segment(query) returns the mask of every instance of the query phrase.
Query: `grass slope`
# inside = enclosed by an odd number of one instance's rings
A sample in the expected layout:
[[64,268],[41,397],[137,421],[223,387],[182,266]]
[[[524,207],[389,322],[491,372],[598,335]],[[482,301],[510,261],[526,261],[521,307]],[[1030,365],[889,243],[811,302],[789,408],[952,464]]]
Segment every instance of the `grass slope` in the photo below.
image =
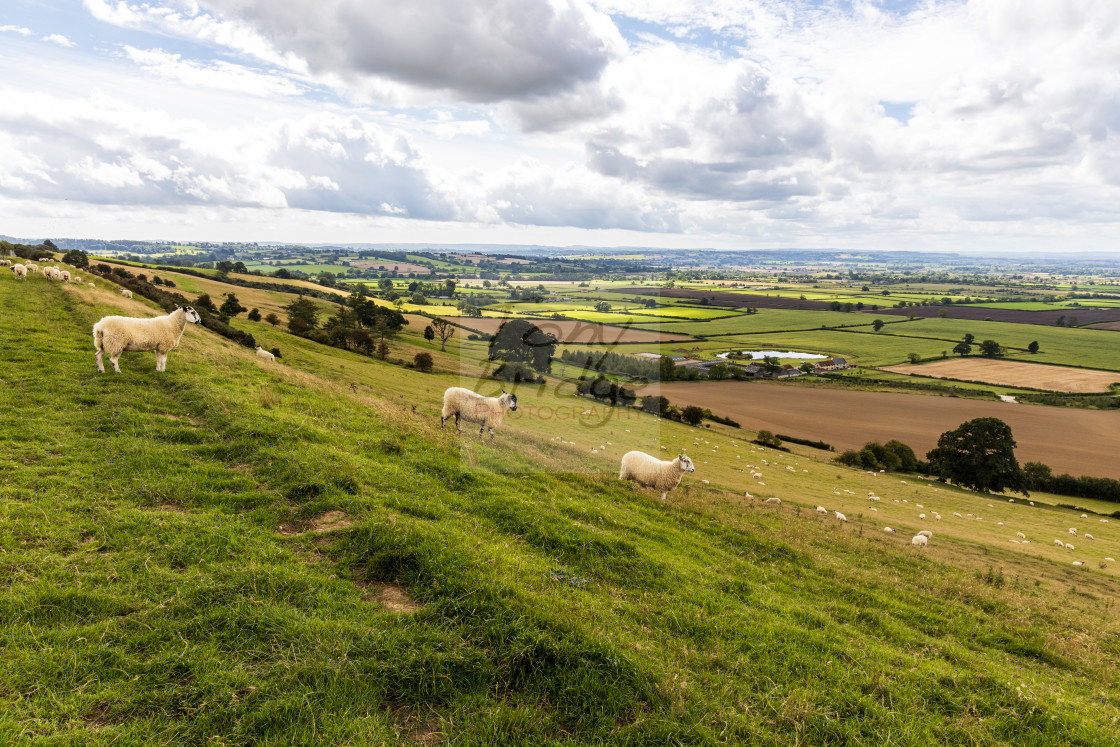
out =
[[[918,554],[854,520],[846,526],[768,508],[716,487],[680,490],[664,503],[603,473],[581,472],[587,456],[512,422],[492,445],[438,429],[433,396],[456,376],[412,377],[418,396],[401,400],[404,370],[326,350],[288,354],[284,365],[270,366],[204,329],[191,327],[159,376],[151,354],[125,354],[120,375],[96,375],[89,329],[99,316],[129,307],[108,291],[0,277],[5,323],[0,329],[0,442],[6,461],[0,484],[0,742],[56,744],[565,744],[913,744],[926,743],[1115,745],[1118,640],[1110,578],[1085,574],[1081,593],[1060,594],[998,574],[962,571],[934,551]],[[367,382],[387,382],[376,394],[351,393],[339,371]]]

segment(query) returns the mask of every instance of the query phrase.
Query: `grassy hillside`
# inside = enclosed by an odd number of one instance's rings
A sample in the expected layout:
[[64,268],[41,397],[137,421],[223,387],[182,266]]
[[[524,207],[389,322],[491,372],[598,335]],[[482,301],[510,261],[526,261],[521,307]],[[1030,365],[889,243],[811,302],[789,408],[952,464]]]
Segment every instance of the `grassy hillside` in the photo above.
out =
[[[124,354],[121,375],[96,374],[89,329],[104,313],[154,314],[139,301],[123,301],[107,283],[81,288],[0,273],[0,454],[0,743],[85,744],[924,744],[928,743],[1115,745],[1119,712],[1115,575],[1090,567],[1071,569],[1065,557],[1022,557],[995,545],[938,535],[924,552],[851,511],[847,525],[811,512],[841,484],[855,493],[880,478],[813,462],[809,451],[774,459],[722,429],[700,431],[660,421],[610,419],[553,385],[518,390],[528,416],[505,423],[493,444],[438,428],[439,392],[460,380],[457,371],[429,376],[301,341],[262,324],[249,330],[285,352],[273,366],[202,328],[191,326],[159,376],[151,353]],[[616,480],[617,455],[634,444],[655,451],[659,442],[691,449],[699,471],[666,501]],[[745,482],[737,464],[746,458],[768,470],[766,487]],[[778,510],[742,495],[745,485],[782,496]],[[951,491],[957,506],[992,499]]]

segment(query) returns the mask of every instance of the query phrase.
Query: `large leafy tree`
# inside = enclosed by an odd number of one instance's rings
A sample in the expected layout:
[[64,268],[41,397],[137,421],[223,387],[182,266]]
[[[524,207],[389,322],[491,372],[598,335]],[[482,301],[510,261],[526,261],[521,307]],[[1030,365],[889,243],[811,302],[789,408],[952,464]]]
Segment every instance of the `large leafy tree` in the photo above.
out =
[[942,433],[936,448],[926,454],[933,473],[960,486],[984,492],[1000,491],[1008,489],[1026,493],[1026,482],[1022,471],[1014,455],[1015,442],[1010,427],[998,418],[986,417],[967,421],[956,429]]
[[515,319],[503,323],[498,329],[489,345],[489,360],[499,359],[509,362],[524,362],[539,373],[549,373],[551,359],[558,341],[553,335],[542,332],[537,326],[523,319]]

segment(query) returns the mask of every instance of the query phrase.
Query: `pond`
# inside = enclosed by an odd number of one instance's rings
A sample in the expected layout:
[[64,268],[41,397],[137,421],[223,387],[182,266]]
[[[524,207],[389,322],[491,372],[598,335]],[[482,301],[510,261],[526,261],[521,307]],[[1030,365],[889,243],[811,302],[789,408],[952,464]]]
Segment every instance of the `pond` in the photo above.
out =
[[[812,360],[821,360],[829,357],[824,355],[791,351],[757,350],[752,351],[737,351],[738,354],[744,356],[750,354],[753,360],[761,360],[766,357]],[[730,354],[736,351],[724,352],[726,353],[717,354],[716,358],[727,359]]]

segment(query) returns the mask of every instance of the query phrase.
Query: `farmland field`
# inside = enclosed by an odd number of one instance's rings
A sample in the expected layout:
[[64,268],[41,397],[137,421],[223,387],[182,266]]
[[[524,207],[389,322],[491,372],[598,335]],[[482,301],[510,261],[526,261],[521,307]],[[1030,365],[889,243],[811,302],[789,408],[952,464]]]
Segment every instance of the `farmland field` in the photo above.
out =
[[885,367],[889,371],[948,379],[958,379],[1073,393],[1087,393],[1106,392],[1111,384],[1120,382],[1120,374],[1016,361],[981,358],[949,359],[916,365],[907,364]]
[[[1018,444],[1016,455],[1020,462],[1039,461],[1051,466],[1055,473],[1120,478],[1120,463],[1116,458],[1116,444],[1120,442],[1120,419],[1115,412],[1056,408],[908,394],[812,389],[801,386],[759,382],[682,382],[659,385],[660,393],[676,405],[695,405],[711,409],[714,414],[731,417],[753,431],[761,429],[828,442],[838,449],[858,448],[867,442],[897,439],[911,446],[920,456],[936,446],[939,434],[957,427],[963,422],[978,417],[997,417],[1009,425]],[[656,392],[656,384],[641,389],[644,394]]]
[[[573,344],[649,343],[687,341],[692,338],[682,335],[663,334],[653,330],[639,330],[571,320],[532,320],[545,333],[554,334],[562,343]],[[464,318],[458,323],[465,328],[489,334],[494,334],[505,319]]]

